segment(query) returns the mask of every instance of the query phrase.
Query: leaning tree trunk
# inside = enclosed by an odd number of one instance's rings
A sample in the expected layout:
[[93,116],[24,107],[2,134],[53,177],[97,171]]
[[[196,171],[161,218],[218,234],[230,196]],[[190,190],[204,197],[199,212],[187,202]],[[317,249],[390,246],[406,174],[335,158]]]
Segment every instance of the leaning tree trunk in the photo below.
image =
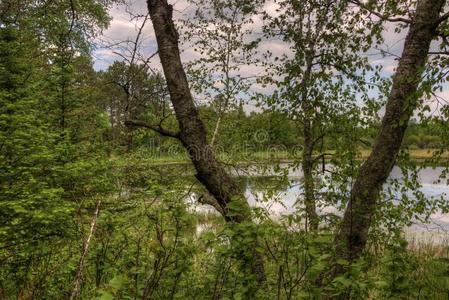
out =
[[[404,48],[397,70],[393,78],[393,83],[386,107],[386,111],[371,154],[361,167],[352,189],[351,196],[338,232],[335,238],[336,252],[335,261],[341,259],[351,262],[359,258],[367,242],[367,237],[376,208],[376,204],[381,188],[386,181],[395,163],[409,121],[414,111],[418,106],[420,98],[418,89],[425,66],[431,42],[436,36],[439,23],[439,16],[445,2],[444,0],[419,0],[405,41]],[[345,272],[345,268],[336,263],[331,272],[330,280]]]
[[[172,19],[173,7],[167,3],[167,0],[148,0],[147,3],[150,16],[153,24],[158,46],[158,50],[171,100],[179,126],[179,132],[176,136],[187,150],[190,158],[196,170],[196,176],[218,203],[225,219],[232,224],[244,224],[252,225],[250,209],[242,190],[235,180],[228,174],[223,166],[217,161],[211,148],[207,143],[205,126],[200,118],[192,96],[180,57],[178,43],[178,34]],[[262,256],[256,251],[257,237],[250,241],[238,240],[242,248],[241,258],[245,266],[250,268],[258,282],[263,282],[265,278]]]

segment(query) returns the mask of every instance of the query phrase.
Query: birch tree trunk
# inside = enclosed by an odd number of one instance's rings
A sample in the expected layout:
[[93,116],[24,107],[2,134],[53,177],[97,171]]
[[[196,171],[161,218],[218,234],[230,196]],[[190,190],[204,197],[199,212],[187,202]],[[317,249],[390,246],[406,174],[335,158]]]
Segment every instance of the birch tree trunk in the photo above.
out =
[[313,131],[313,117],[316,108],[314,107],[312,102],[309,98],[308,87],[310,83],[312,73],[314,49],[312,45],[306,55],[306,67],[302,81],[300,85],[301,93],[302,124],[303,147],[301,167],[303,172],[304,196],[304,201],[307,220],[306,228],[314,231],[318,229],[319,221],[319,217],[316,211],[315,182],[314,173],[313,175],[314,163],[313,152],[315,147]]
[[88,253],[91,240],[96,228],[96,224],[101,204],[101,200],[99,200],[96,205],[96,208],[93,216],[91,222],[90,230],[88,235],[84,243],[83,251],[80,259],[78,267],[73,284],[73,288],[70,300],[78,299],[80,298],[81,286],[83,278],[83,273],[84,269],[85,259]]

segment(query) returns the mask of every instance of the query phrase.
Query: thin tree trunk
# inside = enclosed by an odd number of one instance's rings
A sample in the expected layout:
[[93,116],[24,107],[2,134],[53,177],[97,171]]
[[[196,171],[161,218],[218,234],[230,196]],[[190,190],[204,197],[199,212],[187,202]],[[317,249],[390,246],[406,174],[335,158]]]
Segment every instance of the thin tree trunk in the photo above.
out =
[[[404,48],[397,70],[393,78],[393,83],[390,95],[387,102],[386,111],[371,154],[361,167],[353,185],[350,199],[335,239],[336,251],[335,261],[341,259],[351,262],[359,258],[366,245],[368,233],[376,208],[376,202],[383,185],[386,181],[395,163],[409,120],[419,103],[419,93],[417,92],[425,66],[431,42],[437,34],[436,30],[439,24],[439,15],[446,1],[442,0],[419,0],[405,41]],[[345,272],[345,267],[335,264],[330,275],[330,280]]]
[[[196,170],[196,177],[216,200],[222,209],[224,218],[230,223],[244,223],[252,225],[251,212],[242,190],[235,180],[227,173],[225,169],[216,159],[211,147],[207,144],[205,127],[197,111],[180,58],[178,43],[178,34],[172,19],[173,7],[167,3],[167,0],[148,0],[147,5],[154,28],[158,46],[158,50],[171,100],[179,126],[179,132],[176,136],[187,150],[190,158]],[[257,237],[252,241],[239,240],[242,247],[242,260],[245,266],[250,268],[258,282],[263,282],[265,278],[262,256],[256,251]]]
[[70,300],[78,299],[80,298],[81,286],[83,278],[83,275],[85,260],[89,250],[90,242],[94,233],[99,212],[101,203],[101,200],[99,200],[96,205],[96,209],[92,218],[90,229],[88,236],[84,243],[84,247],[83,250],[73,284],[73,288]]
[[303,129],[304,144],[304,148],[302,154],[302,168],[303,172],[304,192],[304,199],[305,207],[306,211],[307,221],[306,227],[311,230],[317,230],[319,223],[319,218],[316,211],[315,186],[313,172],[313,152],[314,144],[312,133],[311,123],[307,115],[304,120]]
[[315,191],[313,172],[313,166],[314,162],[313,159],[314,141],[312,123],[313,116],[315,108],[311,105],[310,99],[308,99],[308,86],[312,71],[313,55],[313,49],[312,46],[308,54],[307,53],[306,67],[302,81],[300,85],[301,91],[301,107],[303,114],[303,121],[302,119],[303,127],[303,140],[304,142],[302,154],[302,163],[301,167],[303,172],[304,194],[304,201],[307,220],[306,227],[307,229],[316,230],[319,224],[319,219],[316,212]]
[[216,123],[215,126],[211,141],[210,143],[211,147],[214,147],[215,141],[218,134],[218,132],[224,113],[220,112]]

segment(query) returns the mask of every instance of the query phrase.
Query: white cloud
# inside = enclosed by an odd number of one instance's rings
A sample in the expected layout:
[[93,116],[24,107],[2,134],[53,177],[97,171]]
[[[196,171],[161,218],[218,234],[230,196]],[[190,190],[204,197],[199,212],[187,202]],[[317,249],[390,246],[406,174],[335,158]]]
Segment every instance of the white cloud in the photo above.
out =
[[[139,21],[131,21],[130,11],[136,14],[144,15],[147,13],[146,0],[139,0],[137,1],[130,1],[127,6],[123,5],[112,8],[110,12],[112,19],[110,27],[104,33],[102,37],[97,44],[100,45],[94,53],[94,65],[97,70],[101,69],[105,69],[116,60],[121,60],[120,56],[114,53],[112,49],[101,47],[107,44],[113,44],[128,40],[134,40],[142,19]],[[407,29],[404,29],[398,33],[396,30],[397,23],[386,23],[382,34],[384,43],[376,47],[369,50],[366,54],[369,60],[372,65],[382,66],[383,70],[381,74],[384,77],[391,77],[394,73],[397,67],[398,59],[402,51]],[[290,56],[292,51],[285,43],[278,39],[271,39],[262,41],[258,49],[259,53],[263,53],[268,50],[276,56],[284,54]],[[144,29],[141,47],[141,51],[144,56],[148,56],[156,52],[157,46],[150,19]],[[191,16],[193,8],[187,0],[171,1],[174,6],[174,19],[177,20]],[[200,58],[200,54],[190,47],[185,42],[181,46],[181,55],[183,62],[187,62]],[[251,64],[242,67],[239,71],[241,76],[251,76],[260,75],[265,71],[259,65]],[[254,16],[253,23],[247,26],[260,34],[264,22],[261,16]],[[277,15],[277,11],[278,5],[272,1],[268,1],[264,3],[263,11],[271,15]],[[152,62],[152,66],[156,69],[161,70],[159,59],[155,57]],[[263,91],[272,91],[272,89],[264,88],[258,85],[254,85],[253,90],[258,92]],[[449,100],[449,91],[445,85],[443,92],[440,96]],[[127,53],[122,45],[116,45],[113,49],[118,52]],[[436,44],[432,44],[432,49],[436,50]],[[436,106],[432,103],[432,107]]]

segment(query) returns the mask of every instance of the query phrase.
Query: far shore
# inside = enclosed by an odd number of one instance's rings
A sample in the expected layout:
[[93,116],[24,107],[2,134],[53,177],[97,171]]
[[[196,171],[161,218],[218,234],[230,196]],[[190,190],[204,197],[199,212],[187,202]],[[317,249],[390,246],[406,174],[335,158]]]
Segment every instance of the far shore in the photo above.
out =
[[[229,155],[225,153],[218,153],[218,157],[221,162],[225,164],[234,165],[262,164],[271,163],[289,163],[300,162],[301,158],[301,152],[293,153],[289,151],[282,151],[274,150],[272,151],[257,151],[246,153],[238,153],[235,155]],[[412,161],[421,163],[446,164],[449,160],[449,151],[436,155],[436,149],[413,149],[408,151],[409,156]],[[186,164],[190,162],[187,156],[182,154],[172,155],[168,154],[156,155],[142,153],[140,158],[142,163],[150,165],[171,165]],[[360,149],[356,158],[358,160],[365,160],[372,151],[368,149]],[[336,151],[326,151],[324,158],[327,162],[331,159],[335,152]],[[319,158],[317,154],[315,158]]]

